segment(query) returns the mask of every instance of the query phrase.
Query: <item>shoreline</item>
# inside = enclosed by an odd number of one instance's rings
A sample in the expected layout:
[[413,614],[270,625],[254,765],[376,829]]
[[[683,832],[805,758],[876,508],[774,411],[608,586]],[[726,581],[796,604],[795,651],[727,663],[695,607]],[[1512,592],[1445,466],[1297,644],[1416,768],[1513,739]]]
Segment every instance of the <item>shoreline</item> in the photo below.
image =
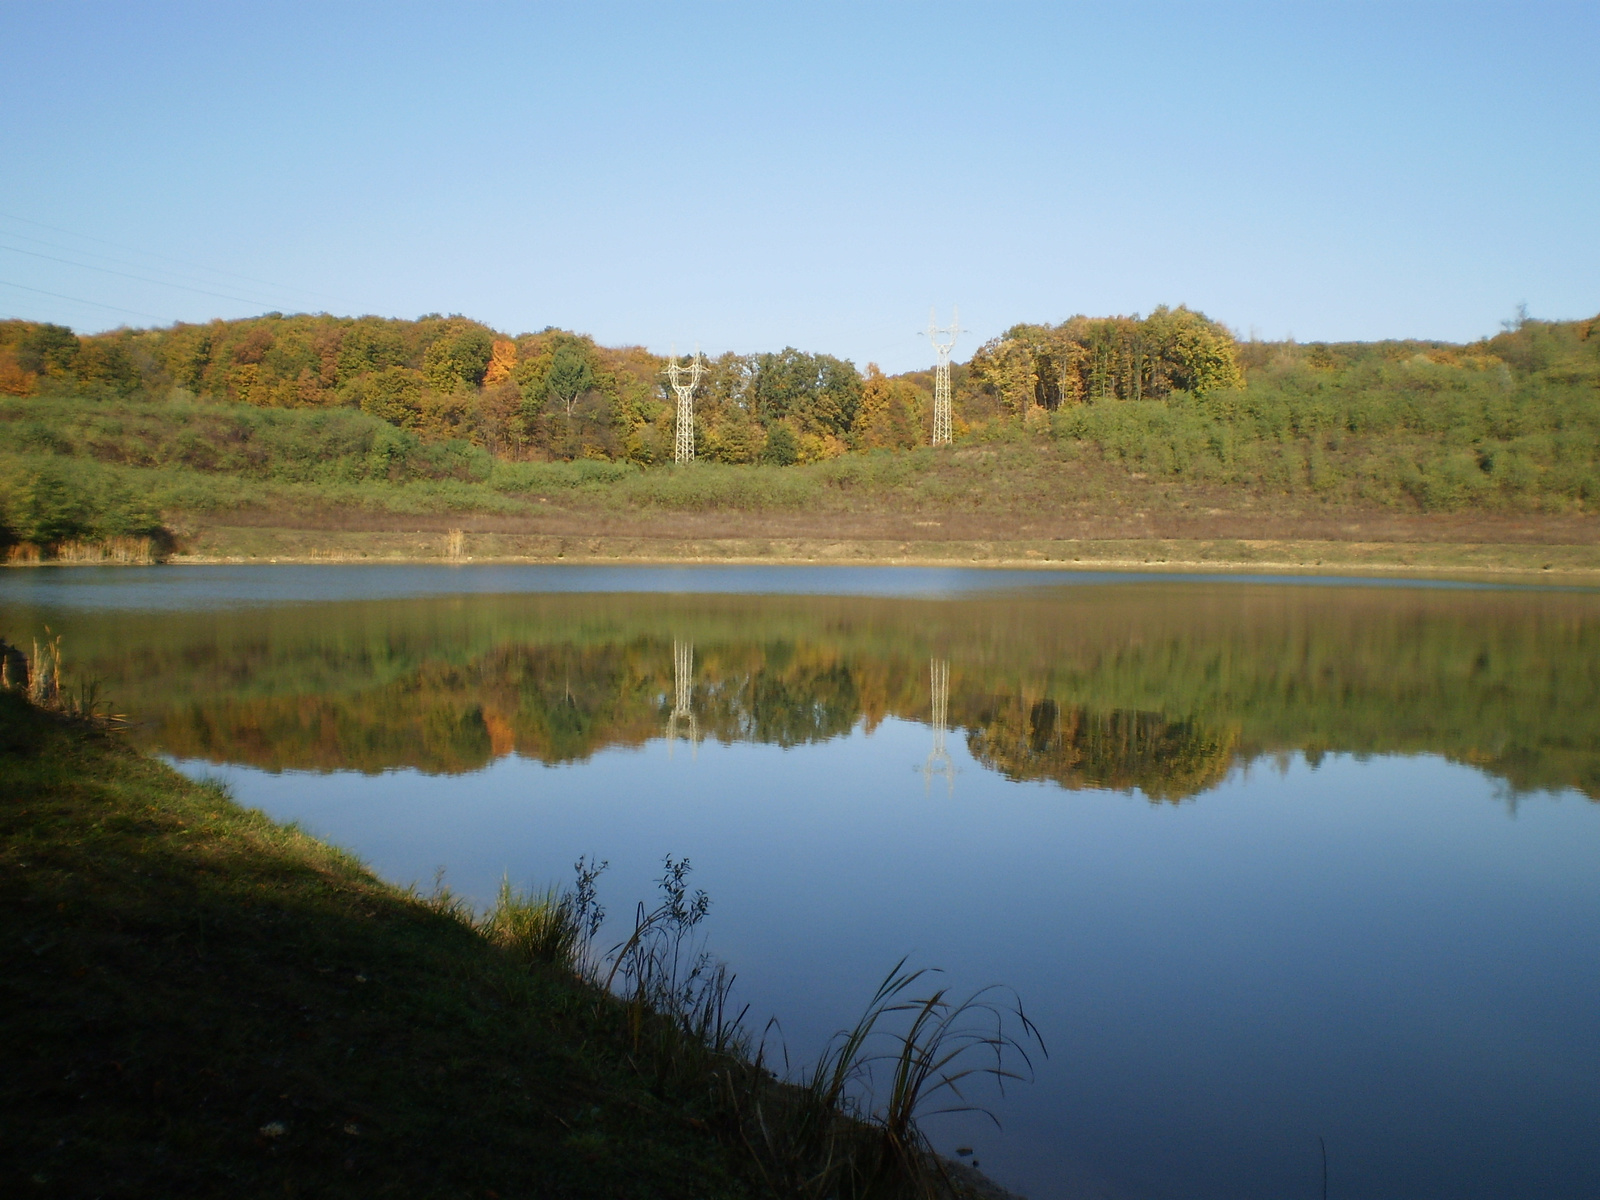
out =
[[1019,558],[862,557],[858,558],[697,556],[693,557],[573,555],[552,557],[521,556],[444,558],[426,557],[315,556],[284,558],[175,556],[161,565],[184,566],[231,565],[402,565],[470,566],[524,565],[623,566],[833,566],[1008,570],[1027,570],[1065,574],[1076,572],[1117,572],[1134,574],[1263,574],[1334,578],[1345,577],[1444,579],[1489,578],[1537,583],[1558,578],[1589,580],[1600,586],[1600,566],[1574,568],[1497,566],[1453,567],[1401,564],[1313,563],[1262,560],[1244,561],[1159,559],[1138,561],[1118,558],[1047,561]]
[[[905,541],[888,539],[587,537],[470,533],[456,539],[431,533],[212,527],[160,560],[164,565],[298,565],[376,563],[395,565],[503,565],[810,566],[829,565],[1151,573],[1261,574],[1486,579],[1506,581],[1600,583],[1600,546],[1585,544],[1357,541],[1286,539],[1082,539]],[[6,563],[16,567],[125,565],[81,559]]]

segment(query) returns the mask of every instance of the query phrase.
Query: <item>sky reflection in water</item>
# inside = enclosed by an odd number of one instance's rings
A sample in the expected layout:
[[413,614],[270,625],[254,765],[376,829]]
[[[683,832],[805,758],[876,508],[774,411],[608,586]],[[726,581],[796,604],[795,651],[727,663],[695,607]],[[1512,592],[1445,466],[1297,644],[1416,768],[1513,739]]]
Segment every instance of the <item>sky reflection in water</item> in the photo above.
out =
[[[363,582],[398,577],[326,568],[316,591],[245,611],[223,604],[98,603],[89,573],[52,584],[48,604],[0,592],[7,629],[23,635],[50,619],[74,662],[148,723],[141,736],[193,773],[223,775],[241,798],[353,849],[389,878],[427,882],[442,864],[454,888],[487,898],[502,874],[532,884],[565,877],[578,853],[612,860],[604,891],[614,913],[647,893],[662,854],[688,855],[715,902],[710,933],[756,1013],[779,1015],[792,1053],[809,1057],[901,954],[946,967],[957,990],[1000,979],[1018,988],[1052,1049],[1035,1082],[1000,1102],[1003,1135],[961,1118],[933,1125],[940,1142],[972,1141],[998,1177],[1033,1196],[1315,1196],[1321,1188],[1317,1136],[1328,1139],[1333,1196],[1585,1196],[1600,1193],[1600,986],[1600,604],[1592,594],[1133,580],[988,593],[964,585],[931,600],[891,572],[839,596],[742,594],[374,596]],[[940,665],[946,663],[950,774],[927,775]],[[662,738],[692,714],[699,744]]]

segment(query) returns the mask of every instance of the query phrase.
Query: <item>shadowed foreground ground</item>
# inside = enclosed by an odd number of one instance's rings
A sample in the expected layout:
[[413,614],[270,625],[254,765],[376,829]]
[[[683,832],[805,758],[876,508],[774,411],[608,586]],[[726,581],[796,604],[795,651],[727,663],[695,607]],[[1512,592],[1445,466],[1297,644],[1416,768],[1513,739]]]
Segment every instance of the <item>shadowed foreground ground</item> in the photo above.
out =
[[217,789],[194,784],[104,735],[27,707],[15,693],[0,691],[0,1047],[0,1193],[9,1196],[742,1196],[741,1163],[697,1118],[695,1095],[658,1095],[627,1067],[618,1013],[569,976],[518,965],[463,925],[377,880],[342,853],[236,806]]

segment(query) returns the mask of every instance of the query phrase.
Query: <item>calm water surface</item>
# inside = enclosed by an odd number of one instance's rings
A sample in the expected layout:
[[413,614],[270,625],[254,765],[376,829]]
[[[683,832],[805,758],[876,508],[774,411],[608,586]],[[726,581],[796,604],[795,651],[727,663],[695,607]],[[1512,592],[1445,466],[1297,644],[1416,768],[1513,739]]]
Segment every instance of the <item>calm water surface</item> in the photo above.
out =
[[987,1171],[1033,1197],[1318,1197],[1325,1138],[1332,1197],[1600,1196],[1600,595],[1591,591],[1164,576],[846,569],[243,567],[16,571],[0,575],[0,632],[18,641],[52,626],[73,669],[100,679],[148,744],[192,774],[225,777],[242,800],[350,847],[390,879],[427,883],[441,865],[452,887],[486,902],[503,874],[533,885],[566,878],[579,853],[610,859],[602,896],[617,913],[649,894],[663,854],[687,855],[714,901],[709,934],[755,1014],[779,1017],[792,1056],[806,1058],[855,1013],[895,959],[942,967],[957,990],[1000,980],[1017,988],[1050,1047],[1033,1083],[992,1099],[1004,1131],[964,1117],[929,1123],[939,1145],[973,1144]]

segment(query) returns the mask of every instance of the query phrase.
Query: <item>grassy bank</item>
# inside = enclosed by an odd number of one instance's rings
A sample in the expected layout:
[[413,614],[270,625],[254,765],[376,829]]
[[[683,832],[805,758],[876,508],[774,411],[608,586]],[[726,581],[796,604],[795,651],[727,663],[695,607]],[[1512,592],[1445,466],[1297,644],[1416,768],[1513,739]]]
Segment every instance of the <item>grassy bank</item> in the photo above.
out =
[[[619,462],[507,462],[470,447],[392,441],[393,428],[363,413],[263,409],[215,404],[41,397],[0,401],[0,497],[11,538],[6,560],[21,566],[47,561],[472,559],[1036,563],[1471,572],[1593,572],[1600,564],[1600,519],[1582,500],[1462,492],[1431,507],[1405,492],[1317,491],[1294,473],[1222,476],[1191,455],[1174,471],[1044,430],[1007,430],[947,451],[874,452],[790,467],[704,463],[647,469]],[[1130,403],[1095,419],[1132,421],[1140,412]],[[1283,441],[1250,443],[1286,454]],[[1348,461],[1359,464],[1364,450],[1352,443]]]
[[706,1126],[706,1087],[655,1087],[630,1066],[622,1014],[566,971],[515,960],[451,914],[380,882],[342,853],[236,806],[217,788],[194,784],[99,733],[28,706],[15,692],[0,691],[0,809],[6,971],[0,979],[7,1065],[0,1088],[0,1190],[9,1195],[105,1195],[730,1196],[748,1194],[747,1165]]
[[1591,513],[1599,492],[1592,387],[1570,386],[1558,396],[1426,397],[1409,407],[1361,394],[1335,399],[1278,390],[1264,383],[1210,406],[1182,399],[1078,407],[1025,426],[1001,423],[972,431],[952,449],[872,450],[789,467],[712,462],[646,467],[622,461],[509,461],[461,439],[430,443],[367,414],[342,410],[263,410],[245,405],[145,398],[93,399],[69,395],[0,399],[0,458],[21,482],[7,502],[14,537],[50,537],[71,521],[129,533],[147,528],[153,512],[218,513],[253,507],[405,513],[520,514],[548,502],[598,513],[872,511],[900,505],[1003,516],[1037,509],[1086,516],[1129,496],[1162,513],[1196,506],[1246,510],[1265,501],[1308,511]]

